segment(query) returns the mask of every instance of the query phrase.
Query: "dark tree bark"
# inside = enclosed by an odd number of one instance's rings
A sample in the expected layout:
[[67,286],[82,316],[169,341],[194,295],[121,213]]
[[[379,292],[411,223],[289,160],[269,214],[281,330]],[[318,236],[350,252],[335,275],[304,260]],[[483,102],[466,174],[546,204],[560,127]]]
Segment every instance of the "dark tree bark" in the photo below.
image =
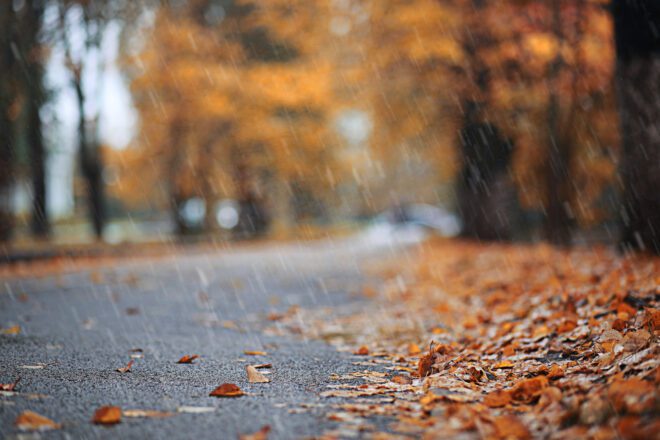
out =
[[622,244],[626,249],[640,249],[660,254],[660,2],[653,0],[613,0],[617,55],[617,72],[622,140],[622,156],[620,170],[624,187],[621,212]]
[[43,76],[44,72],[42,55],[38,52],[40,48],[39,37],[44,9],[44,3],[40,0],[27,0],[24,6],[24,14],[20,34],[23,39],[22,54],[24,65],[23,85],[26,98],[27,128],[26,138],[29,146],[33,196],[32,209],[31,228],[34,235],[42,238],[48,236],[50,227],[47,213],[46,180],[46,154],[43,139],[40,111],[45,100],[45,94],[43,88]]
[[95,236],[99,240],[103,238],[103,232],[105,221],[105,206],[104,187],[102,179],[103,168],[101,164],[100,153],[96,136],[88,136],[89,128],[87,125],[84,109],[85,99],[79,70],[74,72],[73,86],[76,92],[79,113],[78,132],[79,150],[82,175],[87,183],[88,205],[89,216]]
[[463,221],[463,237],[485,240],[507,240],[511,238],[508,196],[508,169],[512,150],[511,143],[501,135],[496,127],[491,123],[474,121],[468,112],[460,137],[463,162],[458,191],[459,206]]
[[11,48],[14,38],[14,31],[15,19],[12,1],[0,2],[0,242],[8,241],[11,237],[13,226],[13,217],[11,199],[14,180],[14,125],[10,114],[11,108],[16,96],[15,89],[14,73],[15,61]]
[[479,26],[481,15],[488,4],[485,0],[472,0],[472,24],[466,30],[463,45],[468,61],[468,69],[467,76],[470,82],[471,96],[463,101],[464,118],[459,138],[462,166],[457,189],[458,205],[463,223],[462,237],[484,240],[507,240],[511,238],[510,203],[512,193],[508,175],[512,144],[500,134],[499,130],[488,118],[488,103],[491,90],[491,71],[482,58],[480,53],[496,43],[489,30],[483,26]]
[[[563,62],[562,56],[559,52],[549,67],[548,78],[548,84],[550,92],[547,114],[548,131],[547,136],[547,154],[548,160],[545,178],[546,200],[547,201],[544,225],[544,236],[551,243],[562,246],[570,246],[572,233],[572,220],[569,214],[569,206],[571,195],[570,171],[571,159],[571,147],[567,138],[563,135],[560,118],[560,107],[559,88],[557,83]],[[561,0],[553,0],[552,11],[553,18],[552,23],[553,32],[558,41],[563,40],[561,17]]]

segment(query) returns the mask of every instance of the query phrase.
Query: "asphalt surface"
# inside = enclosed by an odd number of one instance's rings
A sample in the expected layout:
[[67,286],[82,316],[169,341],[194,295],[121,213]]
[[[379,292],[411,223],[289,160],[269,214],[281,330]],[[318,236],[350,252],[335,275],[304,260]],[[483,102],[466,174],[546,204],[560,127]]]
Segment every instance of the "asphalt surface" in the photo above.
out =
[[[22,331],[16,335],[0,335],[0,383],[9,383],[20,377],[17,394],[0,396],[0,438],[22,438],[13,422],[23,410],[31,410],[63,424],[63,429],[41,433],[42,438],[159,438],[232,439],[270,424],[272,439],[299,438],[317,435],[336,426],[325,417],[330,408],[322,406],[297,414],[301,404],[317,403],[330,374],[354,372],[353,357],[321,342],[299,338],[266,336],[258,330],[269,312],[283,312],[294,305],[306,308],[352,304],[360,308],[366,300],[354,294],[367,280],[362,268],[369,259],[388,257],[401,251],[397,247],[376,245],[351,238],[336,242],[278,245],[124,262],[66,274],[0,280],[0,328],[20,325]],[[108,428],[90,423],[94,410],[102,405],[116,405],[122,408],[176,412],[181,406],[214,407],[214,412],[201,414],[179,413],[165,419],[123,419],[122,423]],[[248,384],[245,372],[246,364],[272,362],[271,384]],[[224,382],[235,383],[250,395],[233,399],[209,398],[208,393]],[[114,370],[130,361],[130,349],[142,349],[142,358],[137,358],[130,373],[121,374]],[[191,365],[175,364],[184,354],[198,354],[202,358]],[[268,356],[245,356],[244,350],[268,351]]]

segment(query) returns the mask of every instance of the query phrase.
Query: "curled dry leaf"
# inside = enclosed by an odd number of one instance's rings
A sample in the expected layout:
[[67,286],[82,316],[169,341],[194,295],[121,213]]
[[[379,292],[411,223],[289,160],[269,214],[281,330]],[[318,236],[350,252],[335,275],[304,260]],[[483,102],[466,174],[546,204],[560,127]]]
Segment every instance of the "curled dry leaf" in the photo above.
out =
[[120,408],[116,406],[103,406],[96,410],[92,419],[92,422],[96,424],[106,425],[110,425],[117,424],[121,422],[121,418],[122,412]]
[[256,366],[248,365],[246,368],[249,383],[267,383],[271,381],[261,373],[254,367]]
[[120,373],[127,373],[131,371],[131,368],[134,363],[133,359],[132,361],[131,359],[125,367],[117,368],[116,371]]
[[263,351],[247,350],[243,352],[245,355],[258,356],[265,356],[269,353]]
[[272,368],[272,364],[270,363],[265,363],[261,364],[257,364],[252,366],[257,369],[261,369]]
[[194,360],[199,358],[199,356],[197,355],[184,355],[184,356],[180,358],[177,362],[179,364],[189,364],[193,363]]
[[211,392],[208,396],[217,397],[239,397],[244,395],[244,393],[237,385],[229,383],[224,383]]
[[369,349],[368,347],[363,345],[364,346],[359,347],[354,353],[355,354],[364,356],[369,355]]
[[15,389],[17,385],[21,379],[19,376],[13,383],[5,384],[0,384],[0,391],[15,391]]
[[22,431],[42,431],[56,429],[61,429],[61,424],[57,423],[50,419],[32,411],[27,410],[20,414],[15,421],[16,428]]
[[245,434],[239,435],[239,440],[267,440],[269,432],[271,431],[271,427],[269,425],[265,425],[258,431],[254,433],[250,434]]

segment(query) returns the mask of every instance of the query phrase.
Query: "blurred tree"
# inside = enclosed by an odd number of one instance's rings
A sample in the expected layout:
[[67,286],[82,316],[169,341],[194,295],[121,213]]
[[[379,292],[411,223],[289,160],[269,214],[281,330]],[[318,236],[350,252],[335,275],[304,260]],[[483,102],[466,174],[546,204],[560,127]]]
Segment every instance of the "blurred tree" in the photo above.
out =
[[653,0],[614,0],[613,12],[616,29],[617,73],[623,148],[621,171],[624,188],[621,210],[622,218],[622,243],[627,248],[641,249],[660,254],[660,159],[660,3]]
[[46,157],[40,112],[45,101],[45,95],[43,83],[45,57],[44,46],[40,40],[45,4],[45,0],[26,0],[19,12],[18,27],[21,67],[23,73],[21,77],[21,92],[24,97],[26,119],[25,128],[25,138],[28,145],[31,176],[32,182],[32,207],[31,228],[34,235],[41,238],[46,237],[49,233],[50,228],[47,209],[46,162]]
[[16,104],[17,95],[16,90],[16,62],[12,48],[16,37],[14,5],[11,1],[0,2],[0,242],[8,241],[11,237],[13,226],[12,193],[14,186],[14,122],[16,118],[12,109]]

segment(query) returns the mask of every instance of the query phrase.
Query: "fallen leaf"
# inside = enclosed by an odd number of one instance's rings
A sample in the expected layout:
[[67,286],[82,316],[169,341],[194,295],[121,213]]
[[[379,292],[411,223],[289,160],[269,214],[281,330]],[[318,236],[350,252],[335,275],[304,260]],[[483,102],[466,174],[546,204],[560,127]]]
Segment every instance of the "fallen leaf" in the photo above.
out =
[[486,395],[483,400],[483,403],[487,406],[491,408],[496,408],[505,406],[511,402],[512,398],[510,393],[506,391],[502,390],[496,390]]
[[408,354],[412,356],[417,355],[421,353],[421,349],[420,348],[417,344],[411,343],[407,346]]
[[52,420],[32,411],[27,410],[24,411],[16,418],[15,423],[16,428],[22,431],[43,431],[61,428],[61,424],[57,423]]
[[271,427],[269,425],[265,425],[258,431],[254,433],[250,434],[245,434],[239,435],[239,440],[267,440],[269,432],[271,431]]
[[510,361],[506,360],[504,360],[499,362],[492,367],[494,369],[509,369],[514,367],[514,363]]
[[186,406],[182,406],[177,408],[177,412],[182,413],[198,414],[215,412],[216,408],[214,407],[200,407]]
[[526,439],[531,438],[530,430],[516,417],[512,415],[504,415],[493,419],[493,424],[499,438],[510,440],[513,439]]
[[267,354],[267,352],[261,351],[253,351],[248,350],[244,351],[245,356],[246,355],[257,356],[266,356]]
[[410,377],[398,375],[393,377],[392,377],[391,381],[398,384],[405,385],[410,384],[412,383],[412,379]]
[[133,359],[132,361],[131,359],[125,367],[117,368],[116,371],[120,373],[126,373],[131,371],[131,368],[134,363]]
[[536,399],[549,384],[548,378],[545,376],[539,376],[534,378],[524,379],[518,382],[510,391],[513,400],[519,401],[525,403],[530,403]]
[[250,365],[249,364],[246,368],[249,383],[266,383],[270,382],[270,380],[257,370],[254,366]]
[[17,335],[21,332],[21,328],[19,325],[15,325],[8,328],[4,329],[1,330],[0,333],[6,335]]
[[180,358],[177,362],[179,364],[191,364],[196,359],[200,357],[197,355],[184,355],[184,356]]
[[153,410],[148,410],[133,409],[129,410],[124,410],[121,414],[125,417],[132,418],[164,418],[173,416],[173,413]]
[[253,365],[254,368],[259,369],[263,369],[272,368],[272,364],[270,363],[262,363],[264,364],[259,364]]
[[117,424],[121,422],[121,417],[122,413],[120,408],[116,406],[103,406],[96,410],[92,419],[92,422],[96,424],[106,425],[110,425]]
[[244,393],[237,385],[228,383],[224,383],[211,392],[208,396],[219,397],[239,397],[244,395]]
[[565,374],[563,368],[556,364],[553,364],[550,369],[547,375],[548,379],[558,379],[562,377],[564,377]]
[[0,390],[3,391],[15,391],[15,388],[21,379],[19,376],[13,383],[5,384],[0,384]]
[[364,346],[360,346],[354,353],[356,355],[367,355],[369,354],[369,350],[368,347]]

